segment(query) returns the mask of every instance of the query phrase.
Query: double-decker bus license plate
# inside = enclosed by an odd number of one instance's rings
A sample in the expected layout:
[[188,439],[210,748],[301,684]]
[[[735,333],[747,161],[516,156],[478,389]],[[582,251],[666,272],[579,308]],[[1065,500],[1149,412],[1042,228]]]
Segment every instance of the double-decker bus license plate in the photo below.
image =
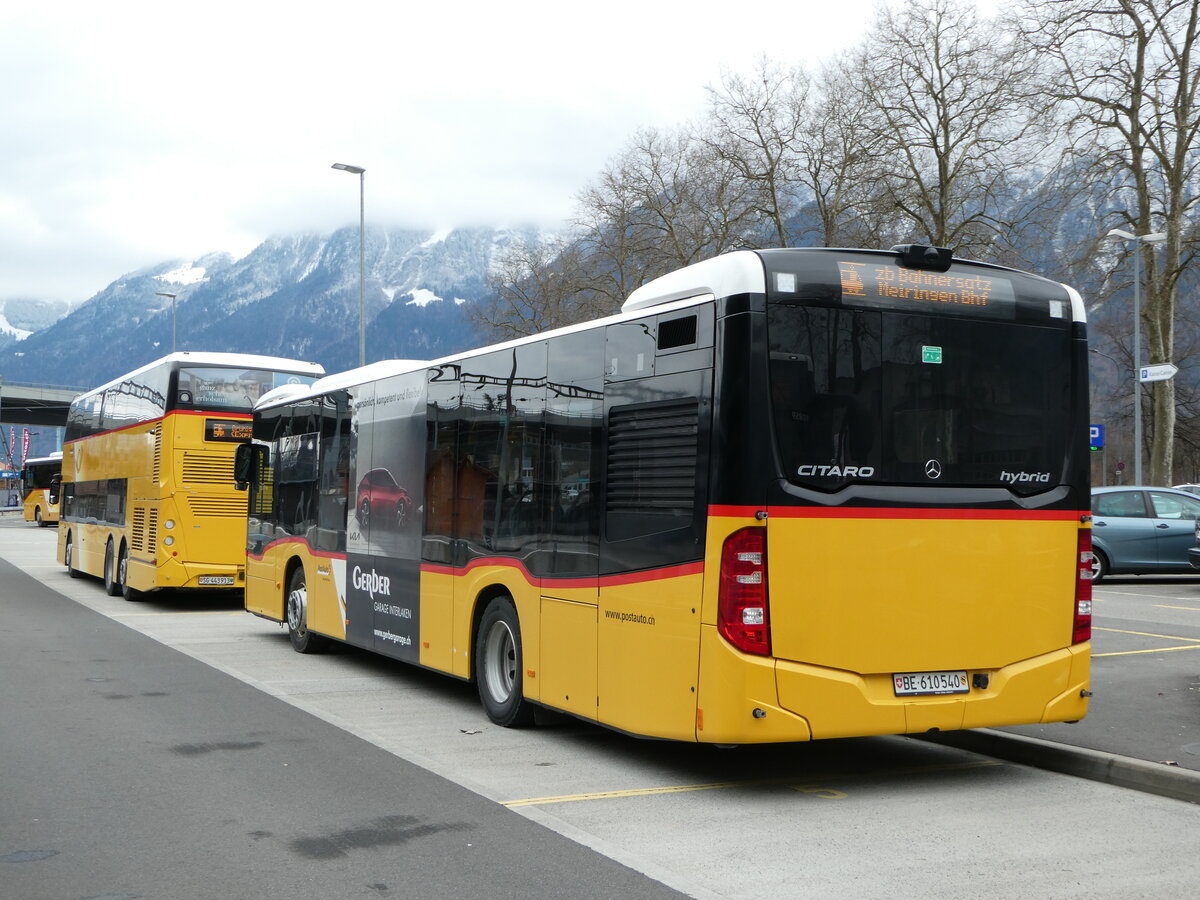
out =
[[198,584],[202,586],[233,586],[235,582],[234,576],[230,575],[203,575],[198,577]]
[[941,672],[923,672],[895,673],[893,677],[894,691],[897,696],[931,695],[969,693],[970,689],[966,671],[945,671]]

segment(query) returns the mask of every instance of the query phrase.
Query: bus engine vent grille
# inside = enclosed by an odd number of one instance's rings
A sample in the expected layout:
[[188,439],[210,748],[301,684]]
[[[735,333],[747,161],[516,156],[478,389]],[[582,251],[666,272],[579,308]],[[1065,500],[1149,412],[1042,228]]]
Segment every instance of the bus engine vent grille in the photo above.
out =
[[693,314],[685,317],[672,320],[660,321],[658,329],[657,344],[657,349],[661,351],[694,345],[697,341],[697,316]]
[[247,514],[247,500],[244,494],[238,496],[222,497],[190,497],[187,502],[192,515],[199,517],[232,517],[245,518]]
[[158,484],[161,479],[162,432],[162,425],[160,422],[153,430],[154,442],[154,446],[152,462],[152,482]]
[[613,409],[610,414],[607,465],[607,491],[606,510],[608,514],[660,515],[690,519],[695,501],[697,473],[698,403],[695,398]]
[[199,452],[185,452],[182,470],[182,482],[193,484],[214,484],[233,485],[233,459],[231,455]]
[[143,507],[137,507],[132,511],[131,534],[131,547],[134,553],[141,553],[145,552],[146,544],[146,528],[147,510]]
[[158,509],[149,509],[145,507],[135,507],[132,512],[131,532],[130,541],[131,551],[137,554],[153,554],[157,541]]

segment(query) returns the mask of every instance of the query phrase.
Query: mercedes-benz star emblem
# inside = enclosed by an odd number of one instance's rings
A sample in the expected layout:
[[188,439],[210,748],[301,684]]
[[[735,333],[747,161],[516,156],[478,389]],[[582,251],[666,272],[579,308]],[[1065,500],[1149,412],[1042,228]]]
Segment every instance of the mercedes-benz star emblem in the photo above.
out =
[[939,461],[935,459],[929,459],[925,465],[925,473],[929,478],[934,479],[940,478],[942,474],[942,467]]

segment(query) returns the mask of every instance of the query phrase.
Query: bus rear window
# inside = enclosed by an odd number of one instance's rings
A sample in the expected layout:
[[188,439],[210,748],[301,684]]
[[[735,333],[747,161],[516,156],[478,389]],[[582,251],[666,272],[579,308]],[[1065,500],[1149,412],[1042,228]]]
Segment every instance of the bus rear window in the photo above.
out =
[[768,308],[772,410],[778,449],[785,476],[796,484],[832,491],[854,481],[887,484],[1006,487],[1026,495],[1059,484],[1065,459],[1070,393],[1068,335],[1065,329],[1007,322],[907,314],[896,312],[772,303]]

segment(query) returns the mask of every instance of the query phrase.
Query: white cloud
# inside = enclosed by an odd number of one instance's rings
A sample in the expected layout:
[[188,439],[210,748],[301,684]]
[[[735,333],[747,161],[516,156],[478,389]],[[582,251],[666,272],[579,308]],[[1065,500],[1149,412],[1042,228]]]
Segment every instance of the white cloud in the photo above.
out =
[[806,0],[768,0],[746,7],[714,2],[678,4],[614,0],[599,6],[527,0],[512,3],[394,4],[349,0],[330,6],[244,0],[185,5],[129,0],[104,3],[64,0],[51,4],[6,4],[0,18],[0,135],[0,241],[7,264],[0,271],[0,297],[45,296],[78,301],[131,269],[219,250],[242,254],[272,233],[340,227],[358,220],[358,185],[329,166],[335,161],[364,166],[367,218],[421,226],[527,221],[551,225],[572,213],[575,195],[640,126],[675,126],[703,110],[705,84],[717,81],[722,70],[745,71],[763,54],[786,63],[814,62],[834,48],[854,44],[871,20],[872,0],[846,0],[835,7]]

